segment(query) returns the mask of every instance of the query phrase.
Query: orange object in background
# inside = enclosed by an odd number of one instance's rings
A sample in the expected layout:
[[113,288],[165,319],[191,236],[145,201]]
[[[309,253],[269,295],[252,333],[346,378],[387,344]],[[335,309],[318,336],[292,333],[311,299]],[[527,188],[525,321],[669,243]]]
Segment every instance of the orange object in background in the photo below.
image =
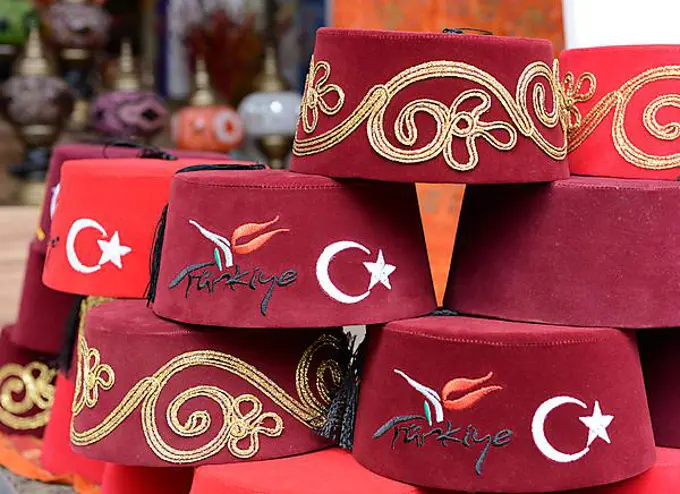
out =
[[[562,0],[458,0],[454,1],[448,0],[337,0],[332,3],[332,26],[346,28],[441,32],[443,28],[468,27],[489,30],[495,35],[519,36],[550,39],[557,54],[565,46],[562,25]],[[418,193],[429,258],[438,301],[441,302],[448,274],[464,187],[460,186],[429,184],[418,184]]]

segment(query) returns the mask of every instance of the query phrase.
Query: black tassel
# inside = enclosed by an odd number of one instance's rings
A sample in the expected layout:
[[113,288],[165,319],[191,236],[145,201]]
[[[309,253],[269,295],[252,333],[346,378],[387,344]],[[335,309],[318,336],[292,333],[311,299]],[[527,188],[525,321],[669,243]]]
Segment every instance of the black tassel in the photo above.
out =
[[108,158],[106,152],[109,147],[119,147],[140,149],[139,158],[158,159],[170,161],[174,161],[178,159],[177,157],[155,146],[141,144],[133,141],[123,140],[110,140],[105,143],[103,150],[104,157]]
[[330,404],[324,424],[315,432],[320,435],[335,442],[343,449],[351,451],[353,447],[354,432],[356,416],[365,351],[365,343],[366,339],[351,352],[356,340],[353,336],[348,342],[348,348],[351,353],[346,373]]
[[457,27],[455,28],[444,28],[442,31],[443,34],[465,34],[467,33],[483,35],[493,35],[492,31],[482,29],[465,27]]
[[457,312],[449,309],[443,308],[439,308],[428,315],[430,316],[457,316],[460,314]]
[[194,165],[188,166],[177,171],[176,173],[180,173],[211,170],[228,170],[235,171],[258,170],[263,170],[267,168],[264,164],[259,164],[248,165],[242,164],[198,164]]
[[64,337],[57,361],[57,367],[65,373],[69,372],[72,362],[75,347],[77,340],[80,323],[80,317],[81,305],[85,297],[79,295],[74,302],[66,322],[64,330]]
[[150,258],[150,279],[146,291],[147,305],[154,303],[155,299],[160,268],[160,264],[164,238],[167,218],[168,206],[166,205],[163,209],[155,229],[154,236],[153,249]]

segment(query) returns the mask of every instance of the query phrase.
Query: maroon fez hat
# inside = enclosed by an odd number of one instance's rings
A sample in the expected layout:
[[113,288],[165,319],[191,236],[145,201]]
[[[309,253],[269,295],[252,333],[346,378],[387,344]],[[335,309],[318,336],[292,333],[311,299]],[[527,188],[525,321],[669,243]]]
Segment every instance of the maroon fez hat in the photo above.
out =
[[17,321],[11,334],[12,341],[16,344],[35,351],[50,354],[58,354],[63,342],[66,325],[78,297],[53,290],[45,286],[42,281],[42,273],[45,261],[45,254],[39,241],[35,239],[30,245]]
[[254,330],[248,331],[190,327],[157,318],[143,300],[117,300],[92,308],[85,318],[85,336],[78,343],[78,366],[71,433],[71,442],[76,452],[89,457],[124,464],[142,466],[181,466],[277,458],[314,451],[328,446],[329,442],[314,432],[324,424],[330,400],[343,376],[348,354],[348,342],[340,328],[276,331]]
[[426,314],[436,307],[414,185],[355,181],[341,182],[323,177],[274,170],[230,171],[205,170],[176,174],[172,182],[153,310],[159,316],[184,323],[246,328],[261,327],[274,328],[319,327],[374,323]]
[[614,482],[637,475],[654,464],[654,443],[635,337],[617,329],[565,327],[499,321],[456,316],[431,316],[370,327],[354,434],[354,454],[360,463],[378,474],[415,485],[452,490],[483,492],[543,492],[578,488]]
[[680,395],[677,391],[677,386],[680,379],[680,335],[677,328],[667,328],[639,332],[638,335],[643,373],[645,380],[652,424],[657,445],[680,449]]
[[330,448],[325,450],[293,457],[273,460],[225,465],[215,465],[203,466],[196,469],[190,494],[212,494],[223,492],[234,494],[260,494],[265,493],[288,494],[428,494],[444,493],[438,490],[422,488],[402,483],[376,474],[358,464],[351,454],[339,448]]
[[680,182],[573,177],[547,185],[481,186],[466,189],[444,306],[464,314],[552,324],[630,328],[670,327],[680,325],[677,301],[680,297],[680,258],[677,247],[680,229],[675,213],[680,207]]
[[12,434],[29,434],[37,436],[41,436],[49,418],[54,396],[54,381],[57,371],[49,366],[48,356],[27,349],[12,343],[12,336],[15,326],[7,326],[0,330],[0,431]]
[[448,34],[393,32],[323,28],[318,31],[303,96],[291,163],[291,170],[342,178],[360,178],[404,182],[501,183],[545,182],[567,177],[565,121],[557,65],[553,60],[553,48],[548,40],[465,34]]

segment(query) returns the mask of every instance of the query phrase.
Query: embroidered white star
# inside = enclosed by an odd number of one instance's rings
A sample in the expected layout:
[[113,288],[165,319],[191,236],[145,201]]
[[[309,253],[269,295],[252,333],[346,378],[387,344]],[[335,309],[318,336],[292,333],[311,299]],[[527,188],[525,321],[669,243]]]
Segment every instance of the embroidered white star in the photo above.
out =
[[379,250],[378,256],[376,262],[365,262],[363,263],[365,267],[371,275],[368,290],[370,290],[379,283],[391,290],[391,286],[389,276],[396,270],[396,266],[386,263],[384,259],[383,251]]
[[579,420],[588,427],[589,431],[588,435],[587,446],[591,445],[598,436],[610,445],[611,441],[607,431],[607,428],[611,423],[614,417],[613,415],[603,415],[600,406],[599,401],[595,401],[594,410],[592,416],[583,417],[579,417]]
[[122,269],[122,262],[121,258],[131,252],[132,248],[120,244],[119,233],[117,230],[109,241],[103,240],[96,240],[102,252],[101,256],[98,263],[100,266],[108,262],[114,264],[117,268]]

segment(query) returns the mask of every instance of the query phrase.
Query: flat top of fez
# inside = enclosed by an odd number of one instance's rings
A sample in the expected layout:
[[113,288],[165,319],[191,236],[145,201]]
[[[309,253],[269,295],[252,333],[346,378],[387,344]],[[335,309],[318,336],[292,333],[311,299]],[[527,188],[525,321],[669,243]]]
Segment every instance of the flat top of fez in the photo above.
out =
[[178,173],[173,180],[185,182],[197,186],[212,188],[247,188],[293,190],[328,189],[355,188],[359,186],[372,187],[380,187],[386,185],[376,182],[369,183],[358,180],[346,180],[341,182],[324,176],[290,172],[286,170],[206,170]]
[[385,331],[394,332],[432,339],[457,343],[467,343],[506,347],[524,347],[533,346],[542,347],[592,343],[617,339],[625,339],[629,337],[622,331],[610,328],[590,328],[514,322],[462,316],[432,316],[395,321],[385,325]]
[[[272,332],[291,335],[288,329],[250,329],[229,328],[213,326],[198,326],[166,320],[155,315],[150,307],[147,307],[147,301],[142,299],[128,299],[126,300],[115,300],[92,308],[88,313],[86,321],[86,328],[91,331],[137,336],[157,336],[161,335],[181,337],[186,336],[209,336],[224,337],[232,331],[244,332],[253,335],[262,333],[263,341],[273,336]],[[301,336],[308,332],[313,332],[319,334],[320,328],[294,328],[293,333]],[[338,328],[322,328],[327,330],[340,329]]]
[[[90,177],[105,178],[156,178],[167,177],[183,167],[192,166],[207,160],[203,158],[188,158],[173,160],[128,157],[123,158],[79,159],[66,161],[62,166],[62,179]],[[208,160],[212,163],[227,163],[240,164],[247,163],[226,159],[221,160]]]
[[335,37],[356,38],[391,41],[406,43],[431,42],[442,42],[449,43],[453,46],[457,44],[468,44],[472,46],[495,48],[499,49],[508,48],[532,48],[543,45],[552,52],[552,43],[545,39],[477,34],[459,34],[416,32],[333,28],[331,27],[322,27],[317,30],[317,38],[332,36]]

